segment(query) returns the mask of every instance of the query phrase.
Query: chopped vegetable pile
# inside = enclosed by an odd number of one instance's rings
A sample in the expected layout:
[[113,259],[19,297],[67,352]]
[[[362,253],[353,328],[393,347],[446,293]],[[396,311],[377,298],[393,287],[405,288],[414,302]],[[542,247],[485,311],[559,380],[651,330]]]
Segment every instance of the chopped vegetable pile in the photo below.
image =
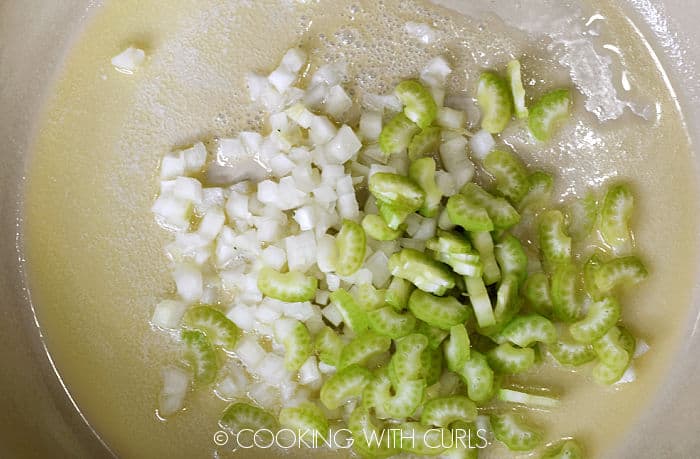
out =
[[[619,182],[576,201],[558,202],[553,194],[553,175],[528,168],[517,155],[494,139],[516,117],[538,142],[550,140],[570,113],[572,98],[567,88],[550,91],[528,107],[519,61],[509,62],[506,72],[484,71],[474,93],[482,115],[480,132],[468,133],[465,112],[444,106],[446,81],[452,69],[443,57],[433,58],[417,79],[400,82],[391,96],[364,95],[362,104],[344,90],[344,65],[328,63],[311,73],[304,51],[292,48],[269,76],[249,75],[247,83],[252,97],[267,113],[265,132],[241,132],[239,136],[166,154],[160,167],[161,191],[152,208],[160,225],[173,231],[174,239],[167,247],[175,286],[174,297],[158,303],[151,323],[172,332],[182,344],[184,367],[166,367],[159,405],[160,417],[173,416],[182,408],[191,386],[201,391],[211,386],[219,397],[232,403],[223,412],[220,426],[233,432],[249,429],[309,429],[325,436],[329,428],[348,428],[355,438],[354,449],[364,457],[386,457],[403,452],[477,458],[478,448],[454,445],[431,447],[428,441],[456,428],[487,432],[488,442],[498,441],[513,451],[535,451],[547,458],[584,458],[582,447],[570,437],[545,447],[544,433],[526,419],[528,408],[556,410],[560,400],[550,388],[516,385],[517,375],[547,365],[574,367],[590,364],[579,376],[606,385],[633,380],[631,360],[646,350],[621,323],[620,291],[645,279],[648,270],[635,254],[630,225],[634,197],[630,186]],[[414,433],[410,445],[389,440],[374,445],[361,439],[386,432]],[[230,181],[223,186],[207,186],[212,170],[230,172]]]

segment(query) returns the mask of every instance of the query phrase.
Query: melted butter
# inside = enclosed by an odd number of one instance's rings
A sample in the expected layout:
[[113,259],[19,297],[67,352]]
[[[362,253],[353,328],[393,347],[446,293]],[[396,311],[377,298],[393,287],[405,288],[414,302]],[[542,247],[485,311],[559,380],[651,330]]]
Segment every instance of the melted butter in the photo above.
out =
[[[551,86],[569,84],[572,69],[566,67],[566,50],[549,47],[557,38],[546,34],[547,21],[520,27],[483,12],[464,11],[465,16],[420,2],[337,0],[330,9],[324,2],[223,2],[212,0],[172,0],[168,4],[122,0],[109,2],[95,16],[72,51],[46,110],[29,171],[26,198],[26,247],[31,286],[44,336],[62,377],[86,417],[120,457],[210,457],[215,448],[212,438],[225,403],[204,391],[189,394],[186,411],[163,423],[154,416],[162,365],[177,362],[178,355],[167,335],[153,332],[147,323],[156,302],[172,289],[163,247],[168,237],[155,225],[149,209],[157,190],[158,159],[171,148],[260,126],[260,114],[250,106],[242,78],[249,70],[271,71],[287,48],[302,44],[315,63],[347,59],[352,91],[387,92],[399,79],[414,75],[436,54],[446,53],[455,66],[449,89],[473,95],[476,78],[482,68],[502,65],[513,56],[522,56],[523,68],[534,95]],[[545,385],[562,394],[562,408],[533,416],[548,432],[548,441],[567,434],[583,439],[592,458],[603,454],[628,428],[663,379],[683,329],[695,261],[695,217],[686,210],[696,208],[697,191],[687,134],[672,96],[646,47],[617,9],[598,2],[587,15],[559,12],[563,21],[580,21],[584,31],[586,18],[599,13],[595,33],[582,37],[597,57],[608,43],[624,51],[624,64],[602,54],[612,78],[623,64],[635,92],[626,100],[653,107],[656,115],[646,120],[624,109],[616,120],[600,123],[597,110],[585,111],[589,94],[577,95],[575,120],[563,129],[559,140],[547,145],[531,145],[521,124],[514,123],[502,137],[531,165],[555,173],[561,195],[576,195],[609,179],[624,178],[634,184],[638,199],[634,223],[639,249],[653,273],[649,280],[624,296],[624,320],[633,332],[651,344],[651,351],[636,363],[637,382],[614,388],[600,388],[582,375],[555,368],[523,377],[519,381]],[[134,42],[145,48],[149,57],[144,67],[131,77],[115,72],[108,60]],[[403,31],[405,21],[430,23],[438,32],[436,43],[424,47]],[[592,87],[584,78],[575,84]]]

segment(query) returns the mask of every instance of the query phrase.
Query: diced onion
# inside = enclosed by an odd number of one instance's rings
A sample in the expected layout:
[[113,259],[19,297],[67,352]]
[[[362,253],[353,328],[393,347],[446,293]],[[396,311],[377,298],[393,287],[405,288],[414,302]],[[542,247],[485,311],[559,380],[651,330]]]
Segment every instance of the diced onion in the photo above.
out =
[[118,55],[112,58],[111,61],[112,65],[119,71],[126,74],[133,74],[144,61],[146,56],[143,50],[131,46]]
[[470,142],[470,147],[475,157],[483,161],[487,154],[492,151],[495,146],[495,142],[492,135],[488,132],[484,130],[480,130],[471,137]]
[[190,376],[187,372],[180,368],[174,367],[167,367],[162,370],[163,385],[159,397],[159,403],[158,414],[165,418],[173,415],[182,409],[184,405],[184,401],[190,382]]
[[175,329],[179,327],[181,319],[187,307],[187,303],[181,301],[171,300],[164,300],[156,305],[151,321],[155,325],[162,328],[171,329]]

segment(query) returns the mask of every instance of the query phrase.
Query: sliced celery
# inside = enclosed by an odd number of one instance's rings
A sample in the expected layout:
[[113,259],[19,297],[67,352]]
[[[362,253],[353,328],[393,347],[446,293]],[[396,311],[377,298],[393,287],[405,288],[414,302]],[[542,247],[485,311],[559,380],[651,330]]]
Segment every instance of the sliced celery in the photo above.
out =
[[414,160],[409,167],[408,175],[423,191],[425,195],[425,199],[423,205],[418,209],[419,213],[425,217],[430,218],[436,217],[439,210],[439,206],[442,198],[442,193],[438,187],[435,180],[436,164],[434,159],[430,157]]
[[546,261],[551,264],[564,263],[571,259],[571,238],[565,233],[564,216],[560,211],[556,210],[545,211],[540,217],[539,234],[540,249]]
[[540,395],[536,395],[521,391],[510,389],[500,389],[497,395],[499,400],[507,402],[516,403],[532,407],[554,408],[559,405],[559,401],[557,398]]
[[421,417],[421,423],[425,425],[431,425],[439,427],[447,427],[455,421],[463,421],[470,422],[476,419],[477,412],[476,405],[468,397],[461,395],[449,396],[436,398],[429,401],[424,405]]
[[413,249],[405,248],[400,252],[391,256],[389,263],[389,267],[392,275],[408,280],[421,290],[425,292],[432,293],[436,295],[444,295],[447,290],[455,287],[455,280],[453,274],[447,266],[432,259],[428,255]]
[[488,232],[494,230],[494,225],[485,208],[478,205],[460,193],[452,196],[448,199],[446,207],[448,216],[452,223],[461,227],[468,231]]
[[630,233],[629,222],[632,214],[634,203],[634,196],[629,186],[625,184],[617,184],[609,187],[604,198],[600,209],[599,228],[600,233],[606,243],[618,254],[628,251],[632,248],[632,238]]
[[544,317],[536,314],[529,314],[516,317],[506,325],[500,334],[504,339],[520,347],[527,347],[537,342],[548,344],[554,343],[557,339],[557,333],[556,329],[551,321]]
[[213,345],[217,346],[221,346],[228,351],[233,351],[240,335],[240,331],[236,325],[221,312],[209,306],[198,306],[188,310],[183,317],[183,322],[187,327],[196,329],[205,333]]
[[333,409],[337,408],[348,401],[361,395],[366,386],[371,383],[374,377],[370,371],[358,365],[351,365],[339,371],[326,380],[321,388],[320,395],[321,402],[329,409]]
[[487,354],[488,362],[491,368],[501,373],[507,373],[514,374],[521,373],[530,369],[535,364],[535,351],[531,348],[522,348],[516,347],[506,341],[491,350]]
[[528,118],[528,109],[525,102],[525,90],[523,86],[521,74],[521,66],[519,60],[512,60],[507,65],[507,75],[513,101],[515,114],[518,119],[524,119]]
[[485,158],[483,162],[484,168],[494,177],[497,191],[511,202],[517,204],[521,202],[529,190],[529,183],[526,169],[520,160],[512,153],[501,150],[492,150]]
[[465,327],[462,323],[451,327],[449,337],[444,345],[444,349],[445,359],[447,363],[447,367],[452,371],[458,371],[470,357],[470,341],[469,336]]
[[315,338],[315,348],[320,361],[328,365],[338,366],[340,359],[341,352],[345,345],[345,343],[339,335],[335,331],[325,325],[318,333]]
[[492,397],[494,390],[494,373],[489,364],[486,357],[479,352],[472,349],[470,352],[470,359],[466,361],[462,368],[457,372],[461,377],[467,386],[467,393],[469,398],[473,401],[478,403],[486,401]]
[[307,432],[311,435],[318,438],[319,442],[329,437],[329,426],[328,421],[319,407],[311,403],[307,402],[296,406],[283,408],[280,412],[279,417],[279,422],[282,427],[298,434],[303,432]]
[[513,413],[505,413],[507,414],[491,415],[491,425],[496,439],[505,444],[510,450],[517,451],[529,451],[535,448],[542,440],[542,434],[536,429],[528,425],[522,416],[519,416]]
[[410,311],[419,319],[431,325],[444,330],[448,330],[454,325],[463,323],[470,317],[470,312],[466,305],[460,303],[455,297],[448,296],[442,297],[435,296],[418,289],[413,291],[410,297],[408,306]]
[[340,289],[330,294],[330,300],[339,310],[343,318],[344,323],[352,329],[357,335],[369,329],[369,324],[366,312],[361,309],[357,304],[355,300],[348,292],[343,289]]
[[488,232],[472,232],[470,234],[472,243],[474,247],[479,253],[480,259],[482,265],[484,282],[487,286],[497,282],[501,279],[501,273],[495,257],[493,240],[491,234]]
[[191,364],[194,374],[194,379],[196,383],[204,385],[212,383],[216,378],[219,367],[218,359],[215,350],[206,335],[202,332],[198,330],[188,330],[186,329],[181,331],[181,338],[185,345],[185,350],[184,357]]
[[547,275],[541,272],[537,272],[529,275],[527,278],[523,287],[523,294],[528,303],[535,311],[544,316],[551,316],[553,308],[550,292],[550,287]]
[[308,276],[296,271],[292,271],[285,273],[281,273],[269,267],[265,267],[259,272],[257,283],[258,289],[265,295],[282,301],[291,302],[298,302],[309,301],[315,297],[318,282],[315,278]]
[[542,97],[530,108],[528,124],[531,132],[536,139],[544,142],[550,140],[559,124],[560,124],[569,117],[571,105],[571,97],[568,89],[559,89],[546,94]]
[[512,275],[516,277],[521,285],[527,277],[528,259],[521,243],[516,237],[510,234],[505,234],[499,238],[494,250],[494,254],[503,276]]
[[377,355],[388,351],[391,345],[391,338],[374,333],[370,331],[358,336],[345,346],[341,351],[338,369],[342,369],[355,364],[364,365],[373,357]]
[[541,457],[541,459],[583,459],[586,457],[581,446],[574,439],[568,439],[557,443],[551,446],[545,451]]
[[413,80],[407,80],[400,83],[395,89],[395,93],[404,106],[404,115],[422,129],[427,127],[433,122],[437,115],[437,106],[430,92],[420,82]]
[[475,315],[477,322],[480,327],[488,327],[495,324],[496,320],[489,296],[483,281],[482,277],[465,277],[465,284]]
[[616,324],[620,317],[621,313],[621,308],[617,300],[611,297],[606,297],[593,303],[589,307],[586,317],[579,321],[572,324],[569,329],[573,338],[582,343],[590,343],[602,337],[610,328]]
[[234,433],[238,433],[246,429],[250,429],[254,431],[262,429],[269,429],[276,432],[278,425],[278,421],[272,414],[261,408],[245,403],[237,402],[228,406],[224,412],[219,423],[222,427]]
[[338,254],[336,265],[336,272],[342,276],[348,276],[353,274],[361,267],[364,260],[366,249],[366,236],[363,228],[356,222],[349,220],[344,220],[341,229],[336,238],[336,243]]
[[438,153],[441,139],[441,128],[432,126],[424,129],[414,135],[408,147],[408,155],[410,160],[413,161],[423,157],[432,155]]
[[366,214],[362,221],[362,227],[367,235],[377,240],[384,241],[390,241],[395,240],[403,234],[403,228],[395,229],[391,229],[386,223],[383,218],[378,215],[372,214]]
[[410,312],[401,313],[390,306],[386,306],[369,312],[368,316],[370,328],[379,334],[394,339],[400,338],[413,332],[416,326],[416,317]]
[[579,319],[582,313],[579,292],[579,283],[578,272],[575,266],[571,263],[564,263],[556,266],[552,275],[551,286],[551,295],[554,315],[560,320],[566,322],[573,322]]
[[405,113],[399,113],[384,125],[380,134],[378,143],[381,150],[384,154],[389,155],[401,153],[407,149],[413,137],[420,129],[416,124],[406,117]]
[[400,277],[393,277],[385,293],[385,301],[395,309],[400,311],[407,308],[410,295],[414,288],[413,284],[407,280]]
[[493,134],[503,131],[508,123],[511,119],[513,107],[510,91],[508,84],[502,77],[490,72],[483,72],[480,77],[477,89],[477,102],[482,113],[481,128]]
[[390,417],[397,419],[406,418],[412,415],[419,406],[423,399],[426,383],[425,379],[419,379],[415,380],[402,380],[394,388],[394,395],[385,401],[383,408]]
[[484,207],[487,211],[493,223],[496,230],[504,230],[516,225],[520,220],[520,216],[513,206],[505,198],[496,197],[486,191],[473,182],[469,182],[462,188],[460,192],[477,205]]
[[296,372],[304,364],[313,351],[313,347],[309,331],[303,323],[295,320],[294,324],[283,339],[282,343],[285,347],[285,366],[289,371]]

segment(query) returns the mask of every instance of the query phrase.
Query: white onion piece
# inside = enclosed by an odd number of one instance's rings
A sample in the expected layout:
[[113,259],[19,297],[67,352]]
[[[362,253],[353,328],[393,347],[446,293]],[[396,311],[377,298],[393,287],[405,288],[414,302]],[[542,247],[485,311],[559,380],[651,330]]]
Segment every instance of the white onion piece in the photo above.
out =
[[164,300],[156,305],[152,316],[151,323],[156,326],[167,329],[175,329],[179,327],[181,319],[187,307],[187,303],[181,301],[171,300]]
[[360,118],[359,131],[364,140],[373,141],[377,141],[382,129],[382,114],[378,111],[367,111],[362,113]]
[[226,217],[222,209],[218,208],[212,208],[206,213],[200,222],[197,232],[204,240],[213,241],[218,235],[224,226]]
[[495,141],[490,133],[484,130],[480,130],[472,136],[469,143],[473,154],[478,159],[483,161],[487,154],[491,152],[495,146]]
[[144,61],[146,56],[145,52],[143,50],[130,46],[121,53],[111,59],[111,63],[119,72],[127,74],[133,74]]
[[207,213],[210,209],[221,208],[225,206],[227,199],[227,193],[223,188],[217,187],[208,187],[202,189],[202,201],[195,205],[196,213],[201,216]]
[[354,221],[358,221],[360,217],[359,205],[356,198],[356,194],[354,192],[350,193],[347,193],[340,196],[338,198],[337,204],[338,214],[342,219],[346,219]]
[[184,405],[184,401],[190,382],[190,376],[185,370],[175,367],[166,367],[162,369],[163,387],[159,395],[158,414],[162,417],[166,418],[173,415],[182,409]]
[[432,59],[420,73],[420,80],[426,85],[430,87],[443,87],[445,84],[448,76],[452,73],[452,69],[446,59],[442,56],[439,56]]
[[474,173],[474,166],[467,156],[467,140],[463,137],[459,136],[442,144],[439,150],[442,161],[445,168],[452,176],[455,182],[457,189],[461,189],[466,183],[472,180]]
[[179,231],[187,230],[190,224],[191,204],[189,201],[172,196],[165,195],[161,195],[154,203],[150,210],[156,215],[158,221],[163,227]]
[[433,87],[428,87],[428,89],[435,102],[438,107],[442,107],[444,104],[446,94],[446,90],[442,87],[436,86],[431,86]]
[[218,383],[215,389],[216,395],[227,401],[231,401],[244,396],[250,384],[250,380],[244,368],[238,366]]
[[338,131],[336,135],[325,147],[325,151],[329,162],[336,164],[343,164],[352,158],[359,150],[362,146],[362,144],[352,129],[348,125],[343,125]]
[[396,174],[397,172],[396,168],[389,165],[373,164],[370,166],[369,177],[370,179],[374,174],[379,172]]
[[441,107],[438,111],[436,122],[437,125],[444,128],[456,130],[459,129],[464,129],[466,126],[466,113],[447,107]]
[[322,313],[323,317],[336,327],[340,325],[343,321],[343,317],[341,313],[335,305],[332,303],[322,309]]
[[274,385],[282,379],[289,378],[289,373],[285,368],[283,358],[273,353],[267,353],[261,360],[255,368],[254,371],[263,381],[270,385]]
[[319,305],[323,305],[324,306],[328,304],[329,300],[330,293],[326,290],[321,289],[317,289],[315,297],[314,302]]
[[277,300],[267,297],[257,306],[255,313],[255,317],[258,322],[265,324],[272,324],[282,316],[282,308]]
[[270,159],[270,165],[271,171],[274,176],[279,178],[288,175],[296,166],[294,162],[290,160],[288,156],[284,154],[279,154]]
[[324,106],[325,111],[332,117],[337,120],[341,120],[343,116],[352,106],[352,100],[340,85],[335,85],[330,88],[327,95]]
[[313,122],[316,115],[312,113],[302,104],[298,103],[287,109],[286,112],[289,118],[296,122],[298,125],[305,129],[309,129]]
[[316,259],[317,247],[314,233],[310,231],[305,231],[297,235],[289,236],[284,240],[288,266],[291,271],[299,271],[304,272],[316,263]]
[[334,203],[338,197],[335,191],[331,185],[324,184],[312,190],[312,196],[314,201],[322,207],[327,209],[331,203]]
[[279,67],[272,72],[268,77],[268,80],[273,87],[280,93],[283,94],[290,88],[297,78],[297,74],[285,68]]
[[623,384],[634,382],[636,379],[636,372],[634,367],[631,363],[618,381],[614,383],[614,385],[618,385]]
[[[255,328],[255,319],[254,308],[251,307],[244,304],[238,304],[231,309],[227,315],[228,318],[244,331],[253,331]],[[236,351],[239,353],[239,357],[245,362],[244,357],[240,355],[240,352],[246,352],[247,348],[243,346],[243,351]]]
[[280,67],[284,68],[294,73],[299,73],[302,68],[305,64],[307,60],[307,55],[302,49],[298,48],[291,48],[286,52],[281,61]]
[[372,282],[376,288],[385,288],[388,284],[391,277],[391,274],[388,267],[388,262],[389,260],[386,254],[380,251],[377,251],[367,258],[365,265],[368,270],[372,272]]
[[317,243],[316,263],[320,271],[324,273],[329,273],[334,271],[338,253],[335,238],[327,233],[318,238]]
[[354,194],[355,190],[353,184],[351,175],[344,175],[336,181],[335,186],[336,191],[338,195],[350,194],[350,193]]
[[340,283],[341,280],[339,276],[331,273],[326,273],[326,283],[329,291],[335,291],[339,289],[341,284]]
[[196,267],[190,264],[181,264],[174,269],[172,275],[175,282],[178,294],[187,302],[192,303],[197,301],[201,298],[203,291],[203,281],[201,271]]
[[362,98],[362,106],[369,110],[383,112],[386,110],[390,112],[398,112],[403,110],[403,105],[399,99],[394,94],[386,95],[381,95],[365,93]]
[[347,72],[347,63],[343,61],[338,61],[338,62],[322,65],[313,75],[311,81],[313,86],[322,83],[331,86],[337,85],[341,83],[345,80]]
[[325,363],[323,362],[319,362],[318,366],[321,373],[325,374],[326,375],[330,375],[336,372],[336,367]]
[[236,354],[249,369],[255,368],[264,357],[266,354],[265,350],[258,344],[257,339],[248,335],[244,335],[239,341],[235,351]]
[[187,164],[184,157],[183,153],[181,152],[172,152],[165,155],[161,161],[160,178],[166,180],[174,179],[185,174]]
[[325,116],[315,116],[311,121],[309,132],[309,137],[312,142],[317,145],[321,145],[330,141],[337,133],[337,129],[333,123]]
[[207,155],[207,150],[203,143],[199,142],[190,148],[182,151],[185,164],[185,173],[190,174],[194,174],[200,172],[206,163]]
[[279,390],[272,386],[265,384],[254,384],[250,390],[249,394],[252,400],[262,407],[268,409],[274,409],[279,404]]
[[286,304],[283,312],[285,316],[291,318],[304,322],[310,319],[314,315],[314,311],[312,306],[310,302],[298,302],[294,303],[288,303]]
[[299,208],[294,211],[294,219],[298,224],[301,231],[305,231],[314,229],[317,223],[317,219],[316,210],[314,206],[310,205],[306,205],[306,206]]
[[634,353],[633,358],[638,358],[647,353],[650,349],[650,348],[649,344],[645,341],[641,339],[637,339]]
[[318,363],[316,357],[312,355],[306,361],[299,370],[299,382],[300,384],[309,386],[313,388],[319,388],[321,381],[321,375],[318,367]]

